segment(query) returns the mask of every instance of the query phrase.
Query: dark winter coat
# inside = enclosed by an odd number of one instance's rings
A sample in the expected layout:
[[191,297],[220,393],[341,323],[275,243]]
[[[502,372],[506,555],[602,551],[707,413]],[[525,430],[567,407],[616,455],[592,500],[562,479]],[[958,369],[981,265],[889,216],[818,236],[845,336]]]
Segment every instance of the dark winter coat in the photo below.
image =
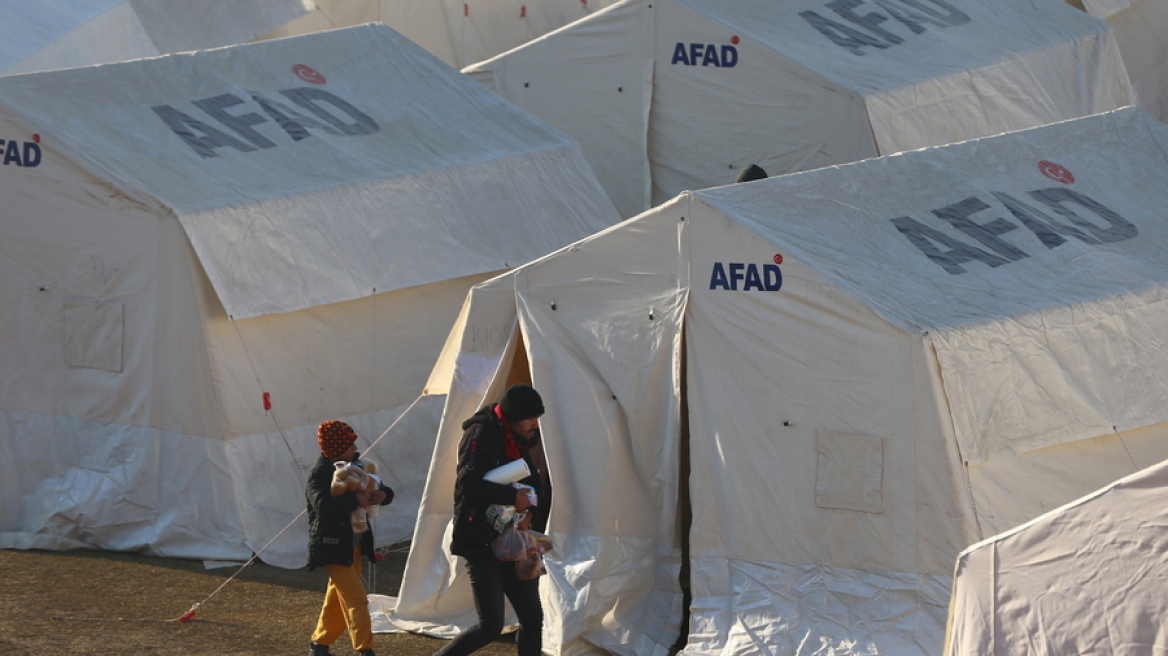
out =
[[[498,535],[485,516],[487,508],[492,504],[511,506],[515,504],[516,490],[508,484],[493,483],[482,479],[487,472],[511,461],[506,452],[504,424],[495,413],[495,403],[482,409],[463,424],[464,434],[459,443],[454,498],[455,517],[450,551],[457,556],[488,549],[493,538]],[[532,528],[542,531],[546,525],[547,512],[550,505],[550,488],[544,485],[543,458],[536,453],[539,441],[538,434],[529,445],[520,445],[520,452],[532,474],[520,482],[535,489],[538,497],[538,505],[534,510]]]
[[[308,565],[309,569],[327,565],[341,565],[348,566],[353,564],[354,533],[352,527],[350,513],[358,508],[356,492],[347,492],[338,496],[332,496],[330,488],[335,467],[332,460],[322,456],[316,462],[308,479],[305,490],[309,523],[309,552]],[[360,534],[359,544],[362,555],[371,561],[375,560],[374,542],[371,529]],[[379,488],[387,495],[380,505],[388,505],[392,500],[395,492],[383,483]]]

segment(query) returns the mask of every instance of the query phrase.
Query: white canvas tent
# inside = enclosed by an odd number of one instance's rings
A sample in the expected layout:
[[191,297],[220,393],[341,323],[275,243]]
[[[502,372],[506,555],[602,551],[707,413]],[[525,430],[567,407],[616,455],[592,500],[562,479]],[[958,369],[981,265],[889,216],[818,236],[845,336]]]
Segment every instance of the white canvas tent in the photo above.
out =
[[[211,559],[250,557],[304,509],[303,482],[316,455],[315,425],[328,418],[346,419],[359,431],[363,451],[418,397],[470,285],[619,221],[574,142],[494,96],[381,24],[248,45],[102,66],[0,78],[0,136],[4,141],[0,309],[0,547],[89,547]],[[426,398],[371,453],[399,497],[377,521],[379,542],[409,538],[443,402]],[[294,567],[304,564],[307,526],[303,519],[261,556],[269,563]]]
[[[445,635],[474,622],[466,575],[448,548],[458,424],[515,379],[529,377],[549,408],[541,423],[554,493],[548,529],[556,543],[543,584],[546,647],[554,654],[665,654],[684,629],[687,654],[937,654],[941,648],[954,558],[962,549],[1131,472],[1135,463],[1157,462],[1168,456],[1168,352],[1161,348],[1168,308],[1168,128],[1141,111],[1129,108],[1034,129],[732,186],[684,193],[670,202],[473,288],[429,384],[450,389],[394,618],[399,628]],[[692,594],[688,625],[682,629],[684,564]]]
[[451,66],[459,68],[511,49],[612,4],[616,0],[523,0],[515,2],[499,2],[495,0],[316,0],[315,10],[266,34],[261,38],[274,38],[380,21],[409,38]]
[[1109,654],[1131,656],[1168,652],[1168,600],[1163,593],[1168,585],[1168,503],[1168,461],[1122,479],[1017,528],[991,538],[967,549],[957,559],[944,654],[990,656],[1022,653],[1051,655]]
[[1107,21],[1113,28],[1133,90],[1137,105],[1162,121],[1168,121],[1168,3],[1163,0],[1067,0],[1068,4],[1086,10],[1092,15]]
[[629,217],[686,190],[729,184],[751,162],[776,175],[1036,126],[1130,104],[1128,83],[1114,38],[1107,24],[1055,0],[883,0],[876,2],[813,0],[627,0],[493,59],[464,68],[464,72],[577,140],[623,217]]
[[0,0],[0,73],[11,74],[81,66],[147,57],[176,52],[217,47],[247,42],[302,15],[312,7],[311,0],[35,0]]

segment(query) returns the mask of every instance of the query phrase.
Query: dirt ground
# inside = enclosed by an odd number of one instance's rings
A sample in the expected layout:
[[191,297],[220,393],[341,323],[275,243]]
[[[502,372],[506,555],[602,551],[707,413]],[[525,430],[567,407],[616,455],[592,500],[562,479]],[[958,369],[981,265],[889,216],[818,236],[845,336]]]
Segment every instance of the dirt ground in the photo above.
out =
[[[240,570],[240,566],[206,569],[203,562],[110,552],[80,551],[59,552],[0,550],[0,654],[15,656],[150,654],[183,656],[307,654],[309,637],[316,621],[328,577],[324,571],[278,569],[258,562]],[[443,640],[408,634],[377,634],[375,648],[380,656],[426,656],[445,644]],[[405,545],[398,545],[376,567],[371,593],[397,595],[406,556]],[[478,653],[484,656],[514,656],[513,636],[504,636]],[[345,635],[331,649],[337,655],[355,654]],[[197,603],[201,604],[192,620],[175,621]]]

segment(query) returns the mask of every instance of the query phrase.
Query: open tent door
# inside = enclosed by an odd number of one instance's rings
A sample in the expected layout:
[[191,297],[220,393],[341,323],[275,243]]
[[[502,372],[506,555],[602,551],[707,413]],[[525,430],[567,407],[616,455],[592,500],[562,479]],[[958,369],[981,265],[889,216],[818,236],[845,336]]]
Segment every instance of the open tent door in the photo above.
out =
[[[402,585],[391,622],[396,628],[451,639],[462,629],[476,623],[472,593],[462,560],[449,553],[458,444],[462,434],[461,423],[486,404],[499,398],[511,380],[530,379],[514,305],[509,300],[510,290],[494,283],[497,279],[472,288],[426,386],[426,394],[446,394],[446,401],[404,572]],[[516,363],[515,352],[524,352],[520,363]],[[479,308],[472,316],[471,307]]]
[[[517,343],[510,366],[506,371],[504,390],[516,384],[533,385],[529,362],[526,353],[522,332],[517,330],[516,339]],[[539,499],[540,505],[544,507],[544,512],[548,512],[553,498],[553,487],[544,444],[542,440],[529,450],[537,471],[542,481],[544,496]]]
[[[391,620],[400,629],[447,637],[476,621],[462,563],[448,555],[455,456],[462,421],[528,371],[548,410],[541,421],[545,452],[555,491],[548,527],[556,548],[547,555],[549,573],[541,580],[545,617],[545,650],[555,654],[606,652],[628,656],[666,656],[676,641],[682,622],[681,563],[678,512],[681,328],[688,272],[677,263],[684,219],[676,214],[684,203],[649,218],[628,234],[603,231],[587,238],[602,248],[566,248],[473,288],[447,350],[449,393],[399,599]],[[614,285],[636,289],[636,300],[613,296]],[[620,268],[600,277],[587,273],[615,262]]]

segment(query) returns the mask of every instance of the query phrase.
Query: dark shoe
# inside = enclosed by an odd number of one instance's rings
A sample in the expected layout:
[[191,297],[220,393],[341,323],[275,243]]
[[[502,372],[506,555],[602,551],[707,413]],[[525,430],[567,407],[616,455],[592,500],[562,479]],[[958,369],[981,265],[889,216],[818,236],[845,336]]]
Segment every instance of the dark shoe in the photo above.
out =
[[361,650],[359,653],[360,656],[376,656],[375,651],[372,649],[368,649],[366,650]]
[[328,645],[322,645],[311,641],[309,656],[332,656]]

